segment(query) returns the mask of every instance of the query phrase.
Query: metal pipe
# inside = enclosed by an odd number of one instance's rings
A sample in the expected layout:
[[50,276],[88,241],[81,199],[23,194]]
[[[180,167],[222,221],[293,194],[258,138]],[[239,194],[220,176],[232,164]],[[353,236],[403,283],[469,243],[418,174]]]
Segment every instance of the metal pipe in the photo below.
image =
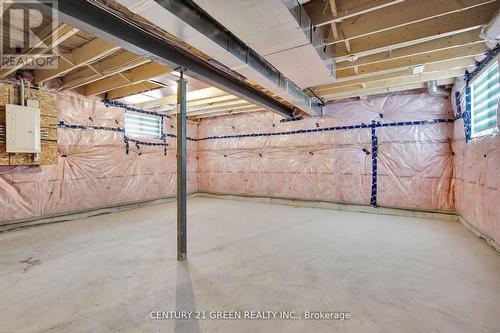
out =
[[429,95],[434,96],[444,97],[448,97],[449,96],[449,92],[439,87],[436,80],[431,80],[433,81],[429,81],[427,85]]
[[19,102],[20,106],[26,106],[25,89],[25,83],[22,76],[20,75],[18,76],[19,82],[19,96],[20,101]]
[[187,207],[186,160],[186,141],[186,81],[183,76],[184,68],[179,70],[180,74],[180,78],[177,82],[178,86],[177,95],[177,106],[178,110],[177,115],[177,259],[180,261],[187,259],[187,221],[186,217]]

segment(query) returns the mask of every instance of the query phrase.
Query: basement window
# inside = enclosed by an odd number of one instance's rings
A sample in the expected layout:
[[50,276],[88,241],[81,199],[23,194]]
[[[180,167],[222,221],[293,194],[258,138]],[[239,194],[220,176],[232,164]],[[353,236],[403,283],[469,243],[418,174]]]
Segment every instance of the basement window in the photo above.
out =
[[499,71],[498,62],[495,60],[487,69],[472,82],[471,87],[471,133],[473,138],[495,133],[499,132],[498,131],[497,114],[498,102],[500,94],[499,75]]
[[161,133],[162,121],[161,116],[153,115],[138,112],[128,111],[125,114],[125,135],[131,135],[137,137],[153,139],[157,139],[161,138]]

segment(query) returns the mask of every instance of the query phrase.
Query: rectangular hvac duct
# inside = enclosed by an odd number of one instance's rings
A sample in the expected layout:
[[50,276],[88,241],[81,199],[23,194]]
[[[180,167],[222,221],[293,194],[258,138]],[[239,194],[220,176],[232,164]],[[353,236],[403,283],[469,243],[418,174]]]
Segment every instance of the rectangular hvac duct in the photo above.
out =
[[[226,91],[231,94],[278,113],[288,118],[293,116],[295,108],[285,104],[243,81],[230,75],[190,52],[142,28],[135,23],[100,2],[83,0],[59,1],[58,8],[59,15],[58,20],[87,32],[97,37],[105,39],[131,51],[172,68],[181,67],[189,71],[189,75],[212,86]],[[39,0],[28,3],[22,3],[29,7],[38,9],[44,13],[49,12],[53,9],[43,0]],[[160,15],[164,15],[166,11],[161,9]]]
[[[282,71],[236,36],[220,23],[210,16],[195,3],[190,0],[117,0],[117,2],[166,31],[198,49],[220,63],[285,100],[301,110],[313,116],[322,114],[320,103],[316,98],[312,98],[303,92],[301,87],[285,76]],[[310,47],[309,53],[313,52],[326,72],[326,67],[302,31],[300,31],[301,37],[305,43],[304,47]],[[281,0],[277,0],[280,6],[288,15],[287,19],[292,21],[295,27],[299,27],[290,11]],[[217,7],[218,0],[210,0],[211,7]],[[318,73],[310,72],[310,77],[317,77]],[[331,76],[326,75],[330,80]],[[311,66],[307,64],[303,67]]]

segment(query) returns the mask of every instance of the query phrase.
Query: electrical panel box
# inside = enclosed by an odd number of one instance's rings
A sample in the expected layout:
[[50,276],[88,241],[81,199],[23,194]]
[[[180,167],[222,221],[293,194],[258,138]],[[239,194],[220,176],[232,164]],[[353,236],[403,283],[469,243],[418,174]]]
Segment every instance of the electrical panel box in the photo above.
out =
[[25,106],[6,104],[6,151],[9,153],[41,153],[40,121],[40,109],[33,106],[35,105]]

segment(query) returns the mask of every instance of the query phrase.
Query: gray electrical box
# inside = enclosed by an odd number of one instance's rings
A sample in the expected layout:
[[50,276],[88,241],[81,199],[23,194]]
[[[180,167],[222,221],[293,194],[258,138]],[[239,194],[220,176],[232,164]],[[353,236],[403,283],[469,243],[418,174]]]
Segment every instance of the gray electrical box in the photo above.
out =
[[23,106],[8,104],[6,106],[6,149],[8,153],[41,153],[40,123],[40,109],[32,106]]

